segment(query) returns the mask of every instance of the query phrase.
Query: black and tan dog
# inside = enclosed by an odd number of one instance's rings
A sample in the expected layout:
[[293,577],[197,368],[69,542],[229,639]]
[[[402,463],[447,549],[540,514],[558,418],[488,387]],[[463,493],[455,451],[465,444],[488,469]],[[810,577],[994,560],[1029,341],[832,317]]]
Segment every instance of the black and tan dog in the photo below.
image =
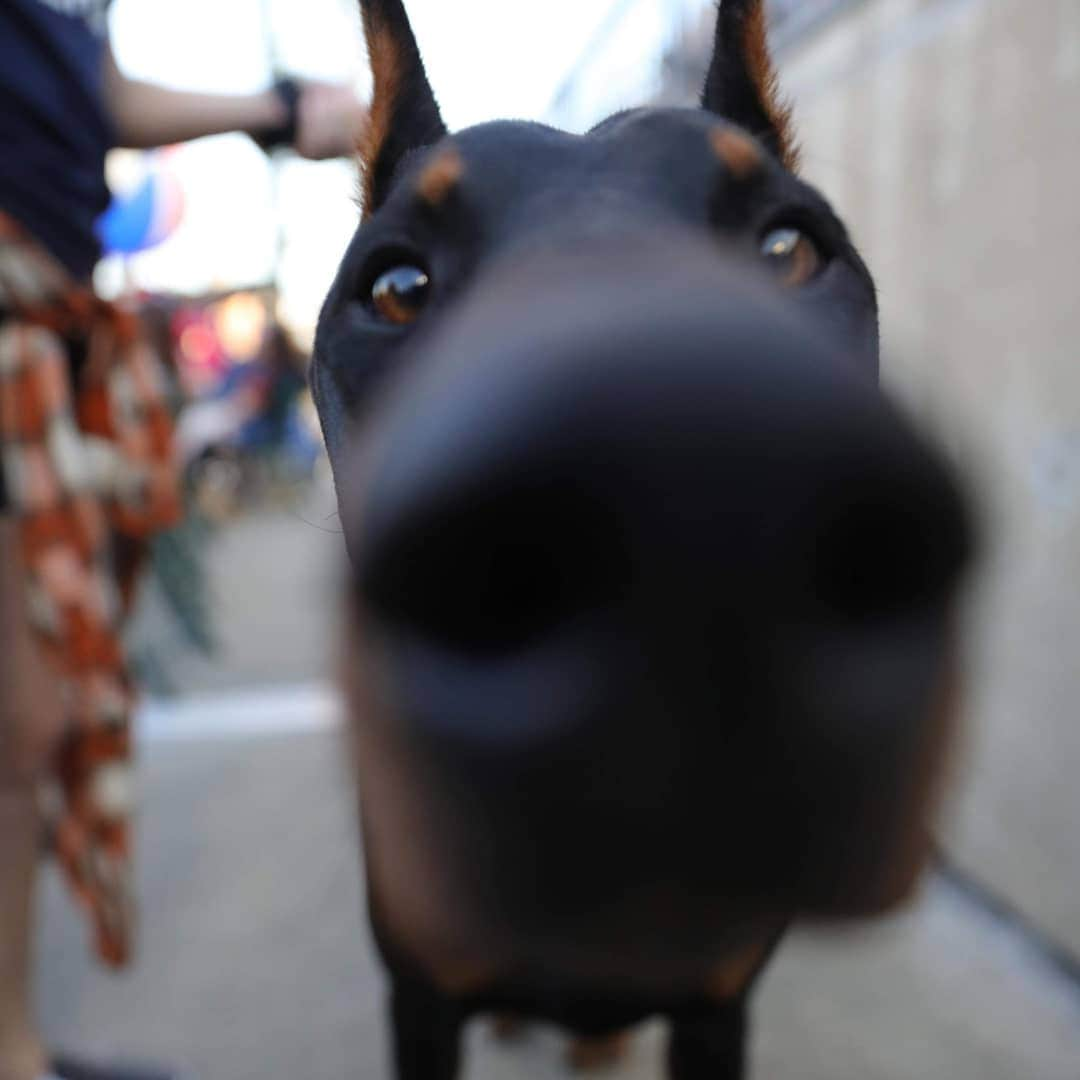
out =
[[451,135],[445,129],[400,0],[361,2],[375,82],[371,129],[364,150],[364,215],[323,311],[312,378],[336,479],[355,582],[348,667],[372,921],[390,972],[397,1069],[400,1080],[447,1080],[457,1074],[461,1024],[479,1010],[549,1018],[590,1036],[618,1031],[651,1014],[671,1018],[670,1075],[694,1080],[742,1076],[747,992],[783,929],[795,918],[873,914],[907,895],[924,861],[927,814],[949,725],[950,610],[970,541],[964,505],[944,468],[879,394],[875,286],[843,226],[822,197],[799,178],[788,114],[777,101],[760,0],[725,0],[700,109],[637,109],[614,115],[583,137],[524,122],[494,122]]

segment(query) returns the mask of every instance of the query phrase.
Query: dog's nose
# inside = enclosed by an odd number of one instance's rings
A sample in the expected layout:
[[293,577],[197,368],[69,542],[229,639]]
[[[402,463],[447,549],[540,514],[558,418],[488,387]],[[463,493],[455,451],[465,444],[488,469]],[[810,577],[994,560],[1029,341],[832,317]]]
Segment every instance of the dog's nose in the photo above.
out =
[[897,618],[943,599],[965,557],[967,533],[961,502],[945,470],[861,371],[782,296],[723,271],[715,259],[623,260],[598,252],[526,263],[478,288],[462,314],[414,359],[416,373],[398,388],[368,465],[357,554],[364,593],[372,612],[389,625],[447,649],[479,655],[519,650],[588,612],[636,609],[643,620],[697,610],[732,613],[745,604],[780,618],[867,623]]
[[[551,253],[495,267],[407,358],[360,451],[363,482],[345,495],[345,520],[365,617],[381,630],[398,707],[417,746],[427,745],[449,791],[470,792],[458,808],[492,862],[484,878],[513,893],[496,901],[517,916],[533,909],[537,927],[570,901],[555,883],[572,877],[574,912],[617,889],[676,880],[678,896],[734,896],[827,909],[858,902],[852,881],[870,882],[910,821],[933,735],[926,720],[940,678],[949,604],[971,547],[966,507],[948,471],[829,332],[801,309],[804,299],[724,264],[712,248],[681,239],[678,244]],[[683,910],[689,944],[702,928]]]

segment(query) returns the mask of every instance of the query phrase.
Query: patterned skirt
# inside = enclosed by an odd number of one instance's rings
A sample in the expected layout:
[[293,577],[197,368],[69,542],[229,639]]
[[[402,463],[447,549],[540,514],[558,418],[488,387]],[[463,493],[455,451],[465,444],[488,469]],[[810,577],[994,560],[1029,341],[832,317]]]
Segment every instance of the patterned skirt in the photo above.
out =
[[172,425],[165,373],[132,314],[99,299],[77,283],[11,219],[0,211],[0,458],[7,513],[16,520],[26,578],[28,614],[34,634],[61,687],[67,727],[43,796],[49,836],[66,880],[92,920],[99,957],[108,965],[121,968],[129,959],[134,938],[130,859],[132,688],[120,637],[148,538],[177,521],[180,505],[172,452]]

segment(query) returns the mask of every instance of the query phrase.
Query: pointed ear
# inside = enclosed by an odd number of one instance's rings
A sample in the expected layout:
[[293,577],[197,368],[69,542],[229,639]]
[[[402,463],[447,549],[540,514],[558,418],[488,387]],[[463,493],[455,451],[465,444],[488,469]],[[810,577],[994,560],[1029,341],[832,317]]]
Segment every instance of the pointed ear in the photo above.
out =
[[720,0],[713,55],[702,98],[703,107],[743,127],[758,138],[793,172],[798,169],[799,153],[792,131],[790,107],[780,97],[777,78],[768,46],[765,0]]
[[448,133],[426,75],[417,44],[402,0],[361,0],[360,6],[373,77],[373,95],[368,126],[361,143],[360,152],[363,181],[363,213],[369,217],[386,198],[394,169],[408,152],[434,144]]

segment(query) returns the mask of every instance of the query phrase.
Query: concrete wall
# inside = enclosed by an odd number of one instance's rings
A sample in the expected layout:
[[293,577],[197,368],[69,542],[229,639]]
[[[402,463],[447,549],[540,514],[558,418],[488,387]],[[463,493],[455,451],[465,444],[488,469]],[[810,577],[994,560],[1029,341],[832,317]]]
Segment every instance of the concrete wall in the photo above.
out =
[[987,545],[970,603],[970,683],[968,741],[945,831],[947,844],[957,861],[1016,903],[1036,924],[1080,951],[1080,0],[868,0],[780,59],[784,84],[796,101],[808,178],[819,184],[849,222],[881,285],[887,382],[936,433],[972,477],[982,497]]

